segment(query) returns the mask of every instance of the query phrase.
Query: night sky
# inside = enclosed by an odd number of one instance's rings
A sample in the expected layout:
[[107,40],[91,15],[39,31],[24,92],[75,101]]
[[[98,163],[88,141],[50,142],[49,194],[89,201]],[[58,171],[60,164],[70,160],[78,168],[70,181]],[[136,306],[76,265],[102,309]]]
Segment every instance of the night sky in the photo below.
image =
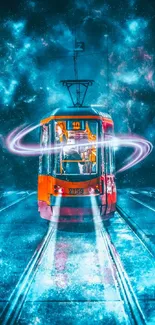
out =
[[[144,137],[154,144],[155,140],[155,70],[154,66],[155,54],[155,0],[127,0],[121,1],[112,0],[104,1],[99,0],[49,1],[45,0],[39,1],[22,1],[14,0],[2,2],[0,10],[0,35],[1,39],[0,48],[0,167],[1,188],[9,189],[22,188],[37,188],[38,157],[21,157],[8,153],[5,143],[5,137],[16,127],[25,123],[37,123],[42,117],[50,114],[55,107],[71,104],[67,91],[59,84],[61,79],[74,79],[73,58],[72,60],[75,32],[77,40],[85,42],[85,51],[79,56],[79,78],[88,78],[96,80],[94,86],[90,89],[86,99],[86,104],[102,104],[105,108],[105,112],[109,111],[115,121],[115,130],[116,134],[128,133],[137,134]],[[130,170],[117,176],[118,187],[153,186],[155,181],[154,162],[154,152],[144,161]],[[124,153],[121,148],[116,155],[118,166],[123,162]],[[37,131],[30,138],[34,143],[40,139]],[[107,70],[109,78],[109,93],[107,85]],[[108,56],[108,68],[107,65],[107,54]]]

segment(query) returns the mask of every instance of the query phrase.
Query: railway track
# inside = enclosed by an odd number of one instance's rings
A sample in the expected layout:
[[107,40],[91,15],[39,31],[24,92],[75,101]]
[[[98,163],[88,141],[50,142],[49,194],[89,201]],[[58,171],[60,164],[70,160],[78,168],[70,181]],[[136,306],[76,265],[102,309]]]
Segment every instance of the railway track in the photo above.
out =
[[129,196],[130,198],[131,199],[136,202],[140,204],[144,207],[151,210],[151,211],[155,212],[155,208],[151,207],[149,204],[145,203],[139,199],[130,194]]
[[[35,192],[29,193],[28,192],[24,195],[21,196],[23,197],[20,197],[16,200],[12,202],[8,205],[3,207],[4,208],[0,208],[0,212],[2,212],[19,203],[20,202],[33,195]],[[0,196],[2,197],[5,195]]]
[[[118,290],[121,302],[123,303],[123,307],[126,319],[126,324],[137,325],[146,325],[145,317],[142,311],[127,274],[123,266],[120,258],[112,241],[109,233],[107,227],[100,224],[98,227],[100,233],[101,243],[101,251],[103,247],[103,254],[106,250],[106,253],[114,280],[116,288],[116,292]],[[12,325],[17,324],[23,310],[24,305],[26,300],[33,281],[44,256],[45,256],[47,249],[57,230],[57,227],[52,225],[49,229],[41,244],[36,250],[20,279],[9,299],[0,317],[0,324],[5,325]]]
[[149,253],[152,257],[155,257],[155,251],[154,246],[149,238],[145,235],[143,231],[137,227],[133,220],[131,221],[124,211],[123,211],[118,205],[116,209],[121,219],[123,219],[128,226],[134,233],[138,238],[143,246],[145,246],[145,247]]
[[21,312],[26,298],[30,288],[33,280],[40,264],[48,246],[48,245],[52,238],[56,230],[55,226],[50,226],[47,233],[39,246],[38,246],[33,255],[24,272],[18,282],[14,290],[11,295],[9,300],[4,308],[0,317],[0,324],[3,325],[11,325],[16,324]]
[[111,266],[111,268],[115,270],[116,278],[117,283],[122,300],[124,303],[124,308],[131,324],[136,325],[142,325],[146,324],[145,317],[138,302],[138,300],[130,282],[129,278],[123,266],[120,258],[111,240],[110,236],[106,227],[103,227],[101,231],[104,244],[106,246]]

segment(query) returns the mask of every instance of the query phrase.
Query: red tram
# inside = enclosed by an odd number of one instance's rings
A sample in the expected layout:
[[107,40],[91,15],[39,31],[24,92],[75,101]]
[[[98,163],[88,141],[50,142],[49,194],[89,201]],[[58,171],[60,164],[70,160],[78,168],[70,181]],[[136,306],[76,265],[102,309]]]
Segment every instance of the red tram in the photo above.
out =
[[100,213],[101,218],[106,218],[112,215],[115,211],[116,199],[116,188],[114,170],[114,148],[103,141],[107,140],[107,136],[112,135],[114,131],[114,127],[112,119],[109,114],[103,113],[92,106],[86,107],[79,107],[64,108],[57,108],[50,117],[46,118],[41,121],[41,127],[40,144],[42,148],[53,146],[54,150],[51,152],[43,152],[39,159],[38,194],[38,207],[41,217],[51,221],[58,220],[64,222],[79,222],[92,220],[92,205],[91,196],[95,197]]

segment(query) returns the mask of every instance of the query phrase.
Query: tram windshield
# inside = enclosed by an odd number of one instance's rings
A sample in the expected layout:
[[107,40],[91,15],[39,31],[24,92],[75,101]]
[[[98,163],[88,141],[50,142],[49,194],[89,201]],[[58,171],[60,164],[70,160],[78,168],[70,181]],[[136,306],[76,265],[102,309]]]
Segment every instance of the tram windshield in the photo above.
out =
[[53,175],[94,175],[98,173],[98,157],[97,152],[98,130],[98,122],[94,120],[70,120],[54,121],[54,143],[55,149]]

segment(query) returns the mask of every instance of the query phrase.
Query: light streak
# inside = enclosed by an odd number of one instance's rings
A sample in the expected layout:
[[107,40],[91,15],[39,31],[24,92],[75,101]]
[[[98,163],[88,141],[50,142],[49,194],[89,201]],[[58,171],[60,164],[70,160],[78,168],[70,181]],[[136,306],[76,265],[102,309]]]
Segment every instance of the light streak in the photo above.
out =
[[[94,142],[82,143],[77,144],[76,147],[88,146],[97,145],[99,146],[106,145],[113,147],[115,150],[115,147],[119,148],[124,147],[129,147],[134,149],[134,152],[130,156],[126,164],[119,170],[116,172],[122,172],[132,167],[138,163],[146,158],[152,151],[153,147],[151,143],[145,139],[137,136],[127,135],[123,135],[125,136],[109,137],[103,141]],[[52,145],[45,147],[41,148],[39,144],[38,145],[30,144],[21,144],[24,137],[42,125],[38,124],[33,126],[27,126],[22,129],[19,127],[12,131],[8,136],[6,140],[6,144],[9,151],[15,154],[22,156],[32,156],[41,155],[44,153],[53,153],[56,151],[62,150],[62,145]],[[68,148],[72,147],[72,145],[67,145]]]
[[[109,298],[113,299],[114,296],[117,292],[117,296],[120,297],[119,291],[118,290],[118,286],[116,281],[116,277],[114,271],[114,269],[109,258],[108,252],[106,247],[104,238],[102,234],[104,234],[105,230],[104,228],[102,219],[100,215],[100,210],[95,197],[91,195],[91,202],[93,219],[96,237],[96,242],[98,257],[102,281],[105,287],[104,294],[105,301],[110,299]],[[108,284],[114,284],[114,286],[112,289],[112,285],[108,286],[108,290],[106,290],[106,284],[108,278]],[[115,312],[117,312],[116,309]]]
[[50,222],[49,225],[48,234],[51,230],[51,228],[54,228],[54,232],[50,241],[47,248],[46,252],[43,257],[39,266],[39,272],[37,272],[36,277],[36,281],[34,283],[32,287],[32,291],[30,294],[31,299],[34,300],[43,295],[49,286],[53,284],[53,278],[51,274],[54,270],[55,264],[55,255],[57,242],[57,238],[58,224],[60,212],[60,207],[61,197],[57,197],[56,200],[55,204],[57,207],[57,214],[56,214],[54,219],[54,223]]

